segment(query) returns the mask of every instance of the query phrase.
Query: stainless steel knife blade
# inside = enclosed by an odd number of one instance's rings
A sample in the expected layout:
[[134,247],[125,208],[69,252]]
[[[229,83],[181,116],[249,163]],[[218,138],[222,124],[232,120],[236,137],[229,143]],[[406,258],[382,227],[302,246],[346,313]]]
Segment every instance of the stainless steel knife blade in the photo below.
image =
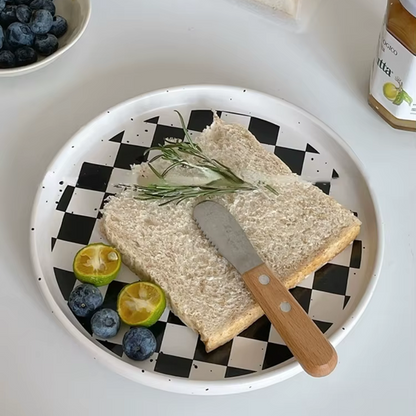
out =
[[225,207],[213,201],[204,201],[195,206],[193,213],[194,218],[203,232],[207,237],[216,247],[221,255],[227,259],[237,270],[241,275],[263,263],[243,230],[236,220]]

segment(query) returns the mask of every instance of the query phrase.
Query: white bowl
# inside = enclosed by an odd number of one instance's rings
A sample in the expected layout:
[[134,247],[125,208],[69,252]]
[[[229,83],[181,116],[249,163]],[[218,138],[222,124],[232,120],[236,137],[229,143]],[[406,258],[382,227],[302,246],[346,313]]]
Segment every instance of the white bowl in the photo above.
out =
[[91,11],[91,0],[54,0],[56,7],[56,14],[60,15],[68,21],[68,30],[66,34],[59,39],[59,47],[57,51],[48,57],[39,57],[37,62],[26,66],[7,69],[0,69],[0,77],[15,76],[28,73],[44,67],[52,62],[60,56],[76,43],[84,32],[90,19]]

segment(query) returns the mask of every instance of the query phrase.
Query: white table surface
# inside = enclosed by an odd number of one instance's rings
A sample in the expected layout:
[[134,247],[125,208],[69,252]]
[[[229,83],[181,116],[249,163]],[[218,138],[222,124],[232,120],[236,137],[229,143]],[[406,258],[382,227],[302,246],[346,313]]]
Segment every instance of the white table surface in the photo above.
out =
[[[416,281],[416,134],[394,131],[371,110],[366,101],[368,77],[385,6],[385,0],[328,0],[323,2],[307,33],[303,35],[288,34],[275,24],[222,0],[94,0],[91,24],[76,46],[50,66],[23,77],[0,79],[0,360],[0,412],[1,416],[148,415],[242,415],[261,414],[307,415],[410,416],[416,413],[415,309]],[[323,379],[313,379],[303,374],[271,387],[246,394],[218,397],[192,397],[166,393],[136,384],[113,373],[97,362],[68,334],[46,306],[33,276],[29,254],[29,217],[36,189],[47,165],[58,150],[81,126],[106,109],[133,96],[159,88],[192,83],[215,83],[242,86],[276,95],[304,108],[325,122],[346,140],[364,163],[382,209],[386,239],[384,264],[376,292],[362,319],[338,348],[340,363],[333,375]]]

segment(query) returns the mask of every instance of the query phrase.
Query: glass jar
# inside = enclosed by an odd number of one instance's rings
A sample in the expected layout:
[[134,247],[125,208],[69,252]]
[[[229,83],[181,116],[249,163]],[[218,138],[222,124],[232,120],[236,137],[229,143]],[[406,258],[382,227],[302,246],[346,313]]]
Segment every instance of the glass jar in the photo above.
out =
[[416,132],[416,0],[389,0],[381,33],[379,39],[377,55],[372,68],[370,82],[369,103],[392,127]]

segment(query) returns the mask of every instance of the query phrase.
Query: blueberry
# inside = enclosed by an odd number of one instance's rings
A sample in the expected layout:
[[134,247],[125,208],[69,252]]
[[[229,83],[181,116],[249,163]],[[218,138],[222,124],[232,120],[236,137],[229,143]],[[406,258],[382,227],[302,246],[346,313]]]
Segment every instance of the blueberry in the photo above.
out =
[[58,38],[62,36],[67,32],[68,26],[66,19],[58,15],[56,15],[53,19],[52,27],[51,28],[49,32],[49,33],[54,35]]
[[41,9],[49,11],[52,15],[55,15],[56,9],[54,3],[50,0],[33,0],[30,4],[30,8],[33,10],[39,10]]
[[17,21],[16,12],[16,6],[12,5],[6,5],[6,6],[2,11],[0,14],[0,24],[4,27],[2,28],[7,28],[10,24]]
[[15,67],[15,57],[13,53],[14,52],[3,50],[1,51],[0,52],[0,68],[10,68]]
[[40,35],[36,36],[34,44],[34,48],[39,54],[44,56],[48,56],[55,52],[58,48],[58,40],[55,35],[49,34],[45,34],[47,35]]
[[7,29],[6,34],[7,39],[9,43],[12,48],[16,48],[22,46],[32,46],[35,40],[35,36],[28,25],[19,22],[15,22],[10,25]]
[[91,326],[93,333],[97,336],[101,338],[106,339],[114,337],[117,333],[120,327],[120,319],[118,313],[111,309],[106,308],[98,311],[92,316],[91,322]]
[[79,317],[86,317],[92,314],[93,311],[102,305],[103,301],[102,295],[98,288],[92,285],[88,284],[81,284],[74,289],[70,294],[68,304],[70,308],[75,315]]
[[3,47],[4,39],[4,32],[2,26],[0,26],[0,51]]
[[141,327],[131,328],[123,337],[123,349],[126,355],[131,359],[137,361],[142,361],[147,359],[152,356],[156,349],[156,340],[153,334],[149,329]]
[[33,14],[29,25],[32,31],[36,35],[42,35],[48,33],[52,26],[53,18],[50,12],[46,10],[36,10]]
[[20,5],[22,4],[29,5],[31,1],[34,1],[32,0],[6,0],[6,3],[13,5]]
[[2,50],[5,50],[14,52],[15,48],[12,48],[9,44],[6,36],[4,36],[3,46]]
[[31,18],[32,12],[28,5],[18,5],[16,9],[16,16],[19,22],[20,21],[22,23],[29,23]]
[[37,54],[33,48],[26,46],[19,48],[15,51],[16,65],[17,66],[24,66],[29,65],[36,62],[38,57]]
[[6,6],[6,0],[0,0],[0,13]]

